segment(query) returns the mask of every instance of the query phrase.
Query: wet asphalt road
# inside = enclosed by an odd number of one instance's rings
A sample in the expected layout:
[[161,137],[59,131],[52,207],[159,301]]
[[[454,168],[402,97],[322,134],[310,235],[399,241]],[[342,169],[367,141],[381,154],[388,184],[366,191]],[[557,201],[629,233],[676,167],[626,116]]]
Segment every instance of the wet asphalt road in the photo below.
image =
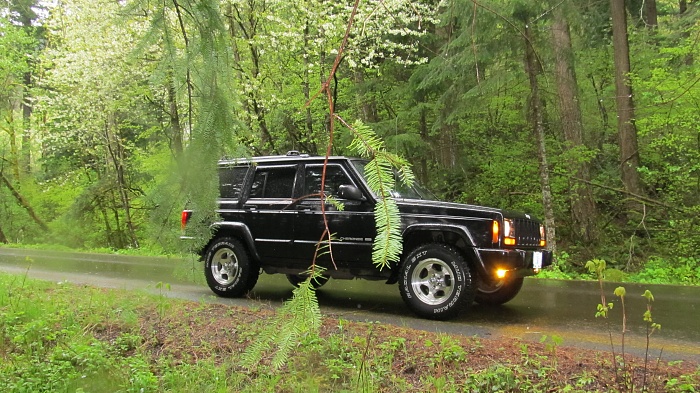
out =
[[[660,353],[663,360],[691,360],[700,363],[700,287],[628,284],[607,284],[605,290],[607,301],[615,303],[609,322],[595,317],[596,307],[601,301],[597,282],[545,280],[528,278],[520,294],[508,304],[498,307],[486,307],[477,305],[454,320],[443,322],[431,321],[415,318],[403,303],[397,286],[362,280],[331,280],[317,293],[322,310],[328,316],[360,321],[375,321],[430,331],[482,337],[515,337],[530,341],[540,341],[543,336],[563,338],[563,345],[610,350],[608,323],[612,327],[614,344],[619,352],[621,325],[621,303],[613,294],[614,287],[622,285],[627,289],[626,304],[628,330],[625,343],[627,352],[643,355],[646,341],[642,315],[646,309],[646,300],[641,296],[647,288],[654,294],[653,313],[654,321],[662,324],[662,329],[652,335],[650,355],[656,358]],[[27,275],[34,278],[113,288],[155,290],[157,282],[170,283],[169,296],[193,300],[251,307],[274,307],[292,296],[292,288],[283,275],[262,275],[249,299],[223,299],[214,297],[204,282],[201,262],[192,260],[0,248],[0,271]]]

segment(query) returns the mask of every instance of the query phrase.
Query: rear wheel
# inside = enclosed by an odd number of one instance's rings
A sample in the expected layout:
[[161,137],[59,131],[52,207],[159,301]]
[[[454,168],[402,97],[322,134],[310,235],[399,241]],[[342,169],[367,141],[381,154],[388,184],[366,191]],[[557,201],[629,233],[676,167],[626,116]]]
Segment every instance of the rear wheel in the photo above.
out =
[[214,239],[205,254],[205,274],[206,280],[211,290],[219,296],[226,297],[238,297],[243,295],[252,289],[257,282],[259,275],[259,270],[256,264],[251,261],[244,246],[238,240],[226,237]]
[[[286,276],[289,282],[296,287],[297,287],[304,281],[309,277],[304,275],[287,274]],[[321,287],[327,283],[330,277],[326,276],[320,276],[310,282],[313,288],[317,289]]]
[[486,305],[501,305],[513,299],[518,294],[522,287],[524,280],[522,277],[512,277],[499,280],[486,280],[481,277],[477,277],[477,288],[475,300],[478,303]]
[[415,248],[406,258],[400,272],[399,288],[404,301],[413,312],[422,317],[432,319],[446,319],[456,316],[461,310],[470,306],[474,299],[475,291],[469,266],[459,252],[448,246],[440,244],[428,244]]

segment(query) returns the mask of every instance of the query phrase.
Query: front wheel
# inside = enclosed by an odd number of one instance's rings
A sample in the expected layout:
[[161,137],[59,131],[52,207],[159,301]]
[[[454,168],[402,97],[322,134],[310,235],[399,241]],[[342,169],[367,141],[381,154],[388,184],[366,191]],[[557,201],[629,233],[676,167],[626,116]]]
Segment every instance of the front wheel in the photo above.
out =
[[237,240],[232,238],[224,237],[215,239],[211,244],[205,254],[205,275],[207,283],[212,291],[217,295],[223,297],[238,297],[243,295],[252,289],[257,282],[259,275],[259,270],[254,262],[251,261],[243,245]]
[[522,287],[524,280],[522,277],[513,277],[500,280],[487,281],[480,277],[477,277],[477,290],[475,299],[477,303],[488,305],[501,305],[513,299],[518,294]]
[[448,246],[440,244],[427,244],[414,249],[406,258],[400,272],[399,288],[404,301],[412,311],[421,317],[440,320],[454,317],[463,309],[469,307],[474,299],[475,291],[469,266],[461,255],[454,249]]

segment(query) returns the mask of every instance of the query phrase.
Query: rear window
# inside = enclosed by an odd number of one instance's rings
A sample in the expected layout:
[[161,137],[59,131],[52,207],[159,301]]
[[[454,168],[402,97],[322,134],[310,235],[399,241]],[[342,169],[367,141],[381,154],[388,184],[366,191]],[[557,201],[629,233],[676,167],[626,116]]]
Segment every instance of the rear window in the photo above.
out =
[[234,199],[239,199],[242,193],[242,186],[248,167],[219,167],[219,189],[221,198]]

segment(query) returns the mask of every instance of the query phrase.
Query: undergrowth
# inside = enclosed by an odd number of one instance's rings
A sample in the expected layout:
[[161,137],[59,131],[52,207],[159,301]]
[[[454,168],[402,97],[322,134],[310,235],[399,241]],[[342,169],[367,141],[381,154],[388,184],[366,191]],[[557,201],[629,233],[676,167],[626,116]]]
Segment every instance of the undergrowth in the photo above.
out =
[[[604,274],[607,282],[623,282],[647,284],[692,285],[700,285],[700,258],[680,256],[663,258],[658,256],[649,258],[642,266],[634,269],[614,265],[606,268]],[[553,265],[541,271],[535,278],[590,280],[594,281],[598,279],[596,274],[591,272],[583,266],[578,268],[568,253],[562,252],[555,256]]]
[[[168,285],[160,282],[161,293],[154,295],[130,291],[108,290],[28,279],[25,275],[0,275],[0,392],[287,392],[397,392],[420,391],[428,392],[623,391],[614,382],[614,369],[605,353],[562,348],[562,338],[542,336],[541,342],[523,342],[515,340],[497,340],[432,333],[372,323],[360,323],[325,317],[318,333],[300,335],[300,345],[290,349],[290,362],[278,369],[273,355],[262,355],[253,371],[241,365],[241,353],[270,325],[265,323],[274,313],[266,307],[256,310],[172,299],[164,296]],[[700,383],[700,372],[688,364],[662,363],[647,378],[645,385],[671,392],[692,392]],[[625,364],[633,378],[644,366],[644,360],[627,356]]]

